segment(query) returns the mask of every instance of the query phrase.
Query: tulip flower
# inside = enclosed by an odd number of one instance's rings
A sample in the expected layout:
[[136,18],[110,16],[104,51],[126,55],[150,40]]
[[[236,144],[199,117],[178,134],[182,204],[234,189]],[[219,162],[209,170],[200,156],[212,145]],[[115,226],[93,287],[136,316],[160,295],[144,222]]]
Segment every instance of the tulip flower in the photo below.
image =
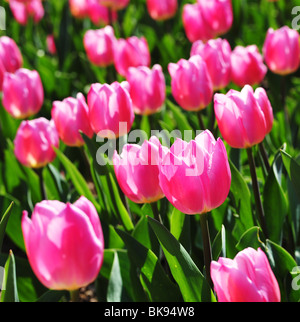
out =
[[57,148],[59,147],[59,138],[58,133],[55,127],[53,120],[50,121],[42,117],[27,121],[22,121],[19,128],[18,128],[14,142],[14,152],[16,157],[19,162],[25,166],[32,168],[41,168],[54,160],[56,156],[53,146]]
[[85,33],[83,41],[84,43],[84,47],[86,51],[88,58],[93,64],[97,66],[104,67],[111,65],[114,61],[114,47],[116,40],[112,26],[107,26],[103,28],[96,30],[89,30]]
[[35,23],[37,23],[43,18],[44,14],[44,9],[41,0],[9,0],[9,2],[10,8],[16,21],[22,25],[26,25],[28,21],[28,19],[32,18]]
[[262,55],[260,54],[257,45],[251,45],[246,47],[241,46],[237,46],[232,52],[231,57],[231,64],[232,80],[237,86],[243,87],[248,84],[252,86],[255,85],[260,84],[263,80],[267,72],[267,68],[264,63]]
[[101,137],[104,137],[112,139],[127,134],[131,128],[134,120],[134,113],[130,96],[128,89],[128,82],[119,83],[114,81],[111,85],[98,83],[92,84],[87,97],[89,112],[89,117],[91,126],[94,132]]
[[264,252],[259,248],[256,250],[252,248],[247,248],[237,254],[234,259],[223,258],[219,258],[218,261],[212,261],[211,266],[211,275],[213,280],[214,286],[219,302],[281,302],[281,296],[279,286],[274,274],[271,269],[268,259]]
[[67,204],[55,200],[43,201],[35,205],[31,218],[28,217],[27,211],[23,211],[22,222],[22,229],[27,255],[31,266],[35,274],[43,285],[50,289],[57,290],[66,290],[73,291],[90,284],[95,280],[102,266],[104,250],[104,241],[102,229],[98,214],[93,204],[82,195],[74,204],[67,203]]
[[118,73],[123,76],[126,77],[127,72],[129,67],[148,66],[149,68],[151,59],[147,41],[144,37],[139,38],[135,36],[133,36],[126,39],[121,38],[117,40],[114,50],[115,67]]
[[13,73],[5,73],[4,77],[3,86],[3,97],[2,99],[3,105],[7,112],[13,116],[14,118],[23,119],[33,115],[39,112],[43,104],[44,98],[44,92],[43,87],[40,76],[37,71],[33,70],[33,71],[23,68],[22,68]]
[[95,25],[105,26],[114,23],[117,19],[117,12],[113,11],[106,7],[100,4],[98,0],[88,0],[87,15],[90,19]]
[[23,59],[20,51],[17,45],[13,39],[6,36],[2,36],[1,38],[0,36],[0,90],[2,90],[3,80],[5,72],[13,73],[15,72],[22,67],[23,61]]
[[147,7],[147,9],[152,19],[160,21],[169,19],[173,17],[176,13],[178,8],[178,5],[177,0],[162,0],[164,1],[158,0],[148,0],[146,1]]
[[205,43],[201,40],[194,42],[191,49],[191,56],[196,55],[200,55],[205,62],[211,79],[213,84],[214,91],[225,88],[231,80],[231,49],[230,45],[226,39],[217,38],[219,39],[212,39]]
[[171,76],[171,82],[172,94],[177,102],[183,109],[191,111],[198,111],[203,109],[211,102],[213,94],[213,85],[205,61],[198,55],[196,55],[187,60],[181,58],[177,64],[171,63],[168,65],[168,69]]
[[231,147],[238,148],[249,148],[263,141],[266,135],[271,131],[273,123],[273,113],[271,105],[264,88],[257,88],[254,93],[252,86],[246,85],[241,92],[235,90],[231,90],[226,94],[215,94],[214,99],[214,108],[216,117],[220,131],[224,139]]
[[88,1],[86,0],[69,0],[69,5],[72,16],[73,16],[76,18],[81,19],[85,18],[88,14]]
[[221,139],[215,140],[210,130],[202,132],[193,140],[188,143],[178,138],[169,150],[161,148],[162,154],[160,164],[160,171],[159,178],[161,187],[168,200],[178,209],[182,212],[188,214],[201,214],[206,213],[220,206],[225,200],[229,192],[231,180],[231,174],[225,147]]
[[81,146],[85,143],[79,131],[83,132],[86,135],[92,139],[93,131],[90,125],[89,118],[89,110],[84,97],[82,93],[78,93],[76,98],[70,97],[67,98],[62,101],[53,101],[53,107],[51,113],[53,119],[58,132],[61,139],[66,145],[71,146]]
[[121,155],[118,155],[116,150],[113,157],[113,162],[116,176],[119,184],[124,194],[131,200],[136,203],[152,203],[164,197],[164,195],[159,184],[159,170],[158,166],[159,160],[159,153],[160,141],[154,136],[147,140],[140,146],[135,144],[126,144],[123,148]]
[[282,75],[286,75],[290,74],[294,72],[299,68],[300,64],[300,37],[298,32],[285,26],[277,30],[274,30],[270,27],[267,33],[263,48],[263,53],[265,61],[270,70],[274,73]]
[[130,0],[99,0],[99,3],[104,6],[110,8],[112,10],[117,10],[115,11],[121,10],[128,6]]
[[165,100],[166,96],[166,87],[164,75],[162,69],[160,65],[154,65],[152,69],[144,66],[138,67],[129,67],[127,75],[127,80],[130,86],[130,91],[129,91],[133,104],[133,109],[136,114],[149,115],[158,112],[161,108]]
[[46,37],[46,42],[47,48],[50,54],[55,55],[57,52],[54,36],[51,34]]

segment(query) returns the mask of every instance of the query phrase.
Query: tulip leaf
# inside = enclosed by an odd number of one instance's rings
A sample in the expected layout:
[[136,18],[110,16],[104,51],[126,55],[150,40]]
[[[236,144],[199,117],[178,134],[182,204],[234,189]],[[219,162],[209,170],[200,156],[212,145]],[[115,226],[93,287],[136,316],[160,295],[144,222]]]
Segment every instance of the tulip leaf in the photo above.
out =
[[256,249],[257,249],[262,246],[262,243],[260,239],[259,234],[261,230],[260,227],[256,226],[254,226],[247,230],[241,237],[239,241],[236,246],[237,250],[240,251],[241,251],[246,248],[250,247]]
[[110,276],[108,284],[107,297],[107,302],[120,302],[122,301],[122,297],[123,285],[120,267],[120,265],[117,252],[114,253],[114,258]]
[[18,292],[17,287],[17,283],[16,270],[15,259],[12,251],[10,251],[9,256],[6,262],[4,269],[4,274],[2,286],[2,290],[1,295],[0,302],[19,302]]
[[11,210],[13,206],[14,202],[11,202],[5,213],[3,215],[0,222],[0,254],[1,252],[2,246],[5,233],[5,232],[7,225],[9,217],[11,213]]
[[149,222],[161,245],[172,274],[178,285],[181,291],[181,293],[185,302],[214,302],[215,298],[212,291],[203,275],[194,262],[188,253],[172,234],[160,223],[155,219],[148,217]]
[[296,193],[299,199],[300,199],[300,166],[298,162],[287,153],[285,151],[281,150],[281,153],[284,164],[292,183]]
[[86,182],[84,178],[73,163],[58,149],[54,147],[53,147],[57,155],[57,156],[63,165],[76,189],[79,194],[84,196],[92,202],[98,211],[100,210],[100,207],[98,203],[95,199]]
[[148,249],[127,233],[121,230],[117,229],[118,233],[123,240],[128,250],[128,254],[131,261],[135,266],[139,275],[142,284],[144,288],[147,292],[150,300],[158,302],[177,301],[181,299],[180,293],[176,285],[172,283],[166,274],[159,260],[152,250]]

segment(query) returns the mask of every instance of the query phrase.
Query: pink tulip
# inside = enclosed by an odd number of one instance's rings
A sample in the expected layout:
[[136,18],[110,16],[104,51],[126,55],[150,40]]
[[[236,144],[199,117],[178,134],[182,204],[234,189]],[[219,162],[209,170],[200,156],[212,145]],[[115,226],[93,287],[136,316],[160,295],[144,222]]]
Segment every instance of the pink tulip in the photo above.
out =
[[0,90],[2,90],[3,80],[5,72],[13,73],[22,67],[23,61],[23,59],[20,51],[17,45],[13,39],[6,36],[2,36],[1,38],[0,36]]
[[117,83],[119,82],[115,82],[110,85],[97,83],[91,85],[87,98],[89,109],[89,117],[91,126],[94,132],[101,137],[114,138],[127,134],[130,130],[134,120],[134,113],[132,105],[132,101],[129,94],[128,89],[129,86],[127,82]]
[[22,222],[22,228],[27,255],[31,266],[35,274],[43,285],[50,289],[57,290],[67,290],[72,291],[88,285],[96,279],[101,268],[103,260],[104,246],[104,241],[102,229],[98,214],[93,204],[82,195],[74,204],[67,203],[67,204],[55,200],[43,201],[35,205],[31,218],[28,217],[27,211],[23,211]]
[[267,65],[271,71],[277,74],[284,75],[290,74],[294,72],[299,68],[300,64],[300,37],[298,32],[285,26],[277,30],[274,30],[271,28],[268,30],[263,48],[263,54]]
[[99,0],[88,0],[87,16],[89,17],[92,22],[96,25],[105,26],[115,22],[117,19],[117,13],[116,11],[112,11],[108,8],[102,5],[97,1]]
[[226,199],[229,192],[231,181],[231,176],[226,149],[220,138],[216,141],[210,131],[208,130],[202,132],[193,140],[188,143],[178,138],[169,150],[165,148],[161,148],[160,174],[159,175],[160,185],[163,192],[172,205],[185,214],[201,214],[206,213],[220,206]]
[[211,267],[211,275],[219,302],[281,302],[281,296],[279,286],[274,274],[272,271],[266,255],[259,247],[257,251],[252,248],[247,248],[238,253],[234,259],[220,258],[217,262],[212,260]]
[[120,75],[126,77],[127,72],[129,67],[148,66],[149,68],[151,59],[147,41],[144,37],[139,38],[135,36],[133,36],[126,39],[118,39],[115,46],[114,51],[115,68]]
[[148,0],[146,1],[148,12],[152,19],[160,21],[162,20],[166,20],[171,18],[176,14],[178,7],[178,5],[177,0]]
[[15,155],[19,162],[24,165],[31,168],[40,168],[46,165],[54,160],[56,156],[53,146],[57,148],[59,147],[59,138],[58,133],[55,127],[53,120],[50,121],[42,117],[27,121],[22,121],[20,127],[18,128],[16,136],[14,142],[15,147],[14,150]]
[[21,119],[26,118],[35,114],[39,112],[43,104],[44,98],[44,92],[42,83],[39,74],[36,70],[31,71],[27,69],[22,68],[13,73],[5,73],[4,77],[3,86],[3,100],[2,98],[3,105],[7,112],[15,118]]
[[203,109],[211,102],[213,94],[213,86],[205,61],[198,55],[196,55],[187,60],[181,58],[177,64],[171,63],[168,65],[168,69],[171,76],[171,83],[172,93],[176,101],[183,109],[191,111],[198,111]]
[[246,85],[241,92],[234,90],[230,90],[226,95],[222,94],[215,94],[214,99],[214,108],[216,117],[220,131],[224,139],[231,147],[238,148],[248,148],[263,141],[266,135],[271,131],[273,123],[273,111],[267,95],[263,88],[257,88],[254,93],[252,86]]
[[9,2],[10,8],[16,21],[22,25],[26,25],[28,21],[29,18],[32,18],[35,23],[37,23],[43,18],[44,14],[44,9],[41,0],[9,0]]
[[246,47],[240,46],[235,47],[232,53],[231,57],[231,61],[232,81],[237,85],[241,87],[247,85],[255,85],[260,84],[263,80],[267,72],[267,68],[264,63],[262,55],[260,54],[257,45],[251,45]]
[[116,11],[121,10],[128,6],[130,0],[99,0],[99,3],[104,6]]
[[143,66],[135,68],[136,67],[129,67],[127,75],[127,80],[130,86],[130,94],[133,104],[134,112],[137,114],[147,115],[152,114],[158,112],[161,108],[165,100],[166,96],[166,89],[165,78],[162,69],[161,65],[154,65],[152,70],[147,67]]
[[207,23],[209,27],[212,31],[215,36],[219,36],[224,34],[228,32],[232,26],[233,20],[233,15],[232,4],[231,0],[197,0],[199,6],[200,6],[204,21]]
[[123,150],[120,156],[118,154],[116,150],[113,157],[113,162],[116,176],[120,186],[125,195],[131,200],[136,203],[152,203],[164,197],[164,195],[159,185],[159,171],[158,164],[160,141],[155,137],[151,137],[149,141],[145,141],[141,146],[133,144],[126,144],[123,148]]
[[217,90],[225,88],[231,80],[231,49],[230,45],[226,39],[217,38],[219,39],[212,39],[205,43],[203,41],[199,40],[193,43],[191,51],[191,56],[196,55],[200,55],[206,63],[208,71],[210,75],[213,85],[214,90]]
[[46,37],[46,42],[47,48],[50,54],[55,55],[57,52],[54,36],[51,34]]
[[66,145],[71,146],[81,146],[85,143],[79,131],[83,132],[86,135],[92,139],[93,131],[90,125],[89,118],[89,110],[84,97],[82,93],[78,93],[76,98],[70,97],[67,98],[62,101],[53,101],[53,107],[51,113],[53,119],[58,132],[61,139]]
[[194,42],[200,40],[207,41],[215,36],[213,32],[208,26],[202,15],[202,10],[198,3],[193,4],[185,4],[183,7],[182,17],[184,29],[187,37],[190,42]]
[[88,1],[86,0],[69,0],[69,5],[72,16],[76,17],[74,18],[82,19],[88,16]]
[[116,40],[112,26],[107,26],[103,28],[96,30],[89,30],[85,33],[83,41],[84,43],[84,47],[86,51],[88,58],[91,62],[97,66],[104,67],[111,65],[114,61],[114,47]]

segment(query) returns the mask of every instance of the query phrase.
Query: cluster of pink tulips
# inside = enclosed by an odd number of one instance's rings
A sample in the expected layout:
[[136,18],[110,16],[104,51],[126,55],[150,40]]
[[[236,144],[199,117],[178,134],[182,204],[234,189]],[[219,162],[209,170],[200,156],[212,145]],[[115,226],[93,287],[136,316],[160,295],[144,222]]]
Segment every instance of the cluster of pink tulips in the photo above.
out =
[[[124,81],[115,81],[110,84],[91,83],[86,98],[83,93],[52,102],[51,120],[41,117],[34,118],[40,111],[44,102],[44,91],[42,81],[37,71],[24,68],[22,56],[14,40],[4,36],[0,38],[0,85],[3,107],[14,118],[22,120],[14,141],[15,156],[22,165],[36,169],[42,168],[55,159],[60,140],[69,147],[80,147],[85,144],[81,132],[91,139],[96,134],[104,138],[113,139],[129,134],[136,116],[158,113],[163,107],[167,97],[165,72],[169,72],[172,97],[183,110],[190,111],[201,111],[211,104],[222,139],[216,139],[210,130],[206,129],[189,142],[177,138],[171,147],[164,147],[157,137],[153,136],[141,144],[125,144],[121,153],[114,151],[113,162],[116,179],[124,195],[133,202],[139,204],[154,203],[165,197],[179,211],[188,215],[200,215],[202,224],[208,213],[222,205],[228,196],[231,184],[231,172],[225,142],[232,148],[246,149],[250,160],[252,147],[263,142],[267,134],[271,132],[274,120],[273,111],[268,95],[262,84],[268,70],[279,75],[286,75],[294,72],[300,67],[300,40],[298,32],[285,26],[277,30],[268,29],[261,54],[256,45],[231,47],[228,41],[220,37],[230,30],[233,22],[232,4],[230,0],[201,0],[183,7],[182,19],[186,36],[192,44],[190,57],[181,59],[177,62],[170,62],[166,71],[158,64],[151,65],[151,55],[146,38],[133,36],[126,39],[116,37],[112,25],[117,18],[117,12],[127,7],[130,0],[69,0],[70,10],[73,16],[80,19],[88,17],[96,24],[108,25],[100,29],[91,29],[84,34],[83,42],[87,57],[92,64],[102,69],[112,65]],[[44,200],[35,205],[31,218],[25,210],[22,219],[22,229],[28,258],[34,272],[41,282],[49,289],[74,291],[93,282],[101,269],[104,253],[104,238],[98,213],[92,202],[82,196],[74,204],[51,200]],[[205,250],[206,274],[220,301],[228,302],[247,301],[277,302],[281,300],[280,290],[265,253],[260,249],[246,248],[233,259],[223,258],[213,262]],[[9,0],[10,7],[16,20],[24,25],[31,16],[36,23],[44,16],[42,0]],[[146,0],[146,6],[151,18],[159,21],[173,18],[178,10],[177,0]],[[263,232],[267,236],[263,213],[259,212],[259,219]],[[218,91],[227,90],[231,82],[238,86],[240,90],[229,89],[226,94]],[[52,54],[56,53],[54,41],[51,37],[49,46]]]

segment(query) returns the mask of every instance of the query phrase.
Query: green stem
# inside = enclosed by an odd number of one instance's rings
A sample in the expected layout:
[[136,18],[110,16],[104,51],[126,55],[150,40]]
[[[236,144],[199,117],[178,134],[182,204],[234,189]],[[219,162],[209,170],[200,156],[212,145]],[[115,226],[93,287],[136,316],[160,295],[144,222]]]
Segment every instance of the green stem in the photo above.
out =
[[80,291],[81,290],[78,289],[70,291],[70,301],[73,302],[79,302],[79,295]]
[[46,200],[48,199],[47,196],[46,189],[43,178],[43,170],[44,168],[43,167],[41,168],[36,169],[36,172],[39,178],[39,182],[41,194],[42,200]]
[[213,283],[211,278],[210,269],[212,259],[212,255],[210,237],[208,224],[207,217],[207,213],[205,213],[200,215],[200,220],[202,235],[203,243],[204,261],[207,281],[211,288],[213,289]]
[[262,202],[260,196],[259,186],[256,171],[255,161],[253,156],[252,149],[253,148],[247,148],[246,150],[247,152],[250,169],[252,181],[252,185],[254,194],[256,207],[259,221],[263,232],[266,238],[268,238],[268,234],[265,219],[264,208],[263,210]]
[[259,145],[259,149],[263,160],[264,162],[265,167],[267,171],[268,173],[270,169],[270,165],[267,153],[264,145],[262,141]]

